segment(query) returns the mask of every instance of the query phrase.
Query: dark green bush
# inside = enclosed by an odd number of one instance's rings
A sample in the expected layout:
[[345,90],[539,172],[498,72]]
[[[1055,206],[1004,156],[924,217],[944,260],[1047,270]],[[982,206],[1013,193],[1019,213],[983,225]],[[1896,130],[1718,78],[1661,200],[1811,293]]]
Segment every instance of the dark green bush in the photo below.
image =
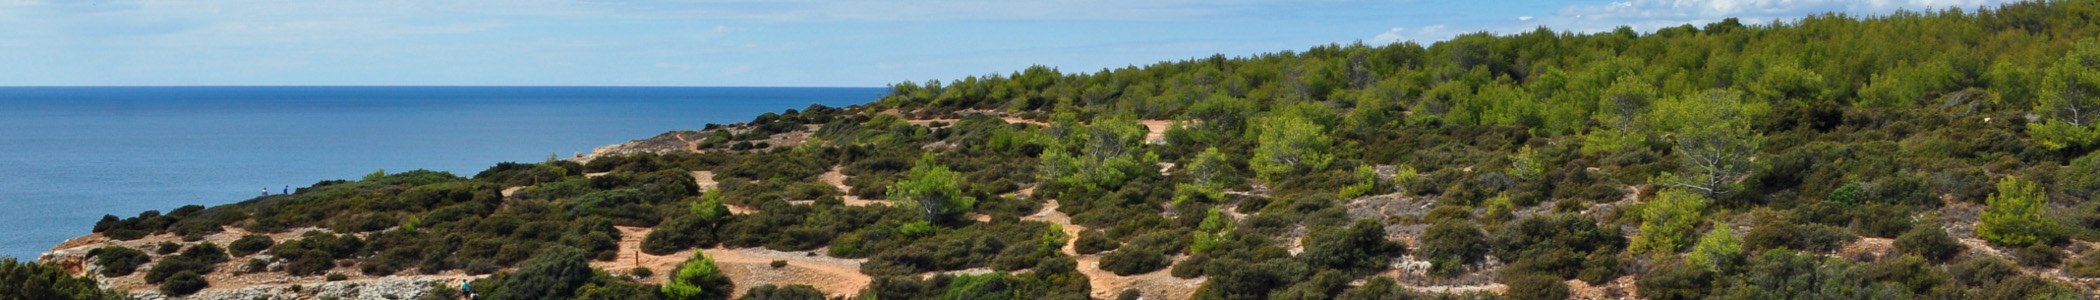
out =
[[513,272],[509,272],[478,280],[472,285],[479,291],[487,290],[488,299],[534,299],[567,298],[576,293],[576,289],[584,285],[593,275],[593,271],[587,264],[587,259],[582,251],[566,247],[558,247],[545,251],[526,262],[524,266]]
[[1650,268],[1638,281],[1638,292],[1640,296],[1650,299],[1665,300],[1690,299],[1700,299],[1712,293],[1710,289],[1716,275],[1704,268],[1689,266],[1677,261],[1667,261]]
[[2064,268],[2064,272],[2070,275],[2078,277],[2100,277],[2100,252],[2092,252],[2087,254],[2083,255],[2072,261]]
[[1620,267],[1617,261],[1617,254],[1626,247],[1627,240],[1616,227],[1601,227],[1594,221],[1575,214],[1529,216],[1501,227],[1493,242],[1496,255],[1510,262],[1509,269],[1524,270],[1554,274],[1564,279],[1579,277],[1588,282],[1597,283],[1617,277]]
[[1538,299],[1542,300],[1559,299],[1568,299],[1570,292],[1567,283],[1557,275],[1549,274],[1516,272],[1514,273],[1503,273],[1501,282],[1508,286],[1508,293],[1504,295],[1508,299]]
[[132,248],[115,245],[110,245],[88,251],[88,257],[97,265],[101,267],[100,274],[106,277],[114,277],[130,275],[141,265],[149,262],[152,258],[144,252]]
[[1420,254],[1438,264],[1438,268],[1452,268],[1477,263],[1484,259],[1490,250],[1484,232],[1471,222],[1454,219],[1448,219],[1436,223],[1427,228],[1418,241]]
[[1911,230],[1914,225],[1909,217],[1909,213],[1898,207],[1876,203],[1859,207],[1853,210],[1851,226],[1854,231],[1863,236],[1881,237],[1885,238],[1897,236]]
[[2059,249],[2050,245],[2037,243],[2017,250],[2014,256],[2021,266],[2042,269],[2053,268],[2061,262],[2065,254]]
[[1976,256],[1968,259],[1949,268],[1952,275],[1959,283],[1970,286],[1988,286],[1995,285],[2003,280],[2020,274],[2020,270],[2011,263],[1993,256]]
[[768,284],[748,289],[744,295],[738,298],[740,300],[820,300],[827,299],[825,294],[811,286],[798,284],[785,286],[779,286]]
[[227,248],[232,256],[247,256],[265,250],[275,245],[275,241],[268,236],[251,234],[238,239],[230,243]]
[[183,271],[170,276],[159,285],[159,289],[163,294],[171,296],[185,296],[206,288],[209,284],[201,275],[188,271]]
[[1384,225],[1372,220],[1358,220],[1347,228],[1326,228],[1315,230],[1304,239],[1304,252],[1299,254],[1307,263],[1316,268],[1341,270],[1357,274],[1365,274],[1386,268],[1392,258],[1404,254],[1407,250],[1404,244],[1387,239]]
[[154,248],[156,254],[165,255],[175,254],[182,249],[181,245],[177,243],[168,241],[164,241],[155,244]]
[[1934,262],[1946,262],[1967,249],[1966,247],[1946,234],[1946,232],[1936,225],[1930,226],[1921,226],[1903,234],[1894,241],[1895,249],[1900,253],[1920,256]]
[[1081,231],[1078,238],[1075,242],[1075,250],[1080,254],[1085,255],[1089,255],[1117,249],[1121,244],[1105,235],[1107,234],[1099,230]]

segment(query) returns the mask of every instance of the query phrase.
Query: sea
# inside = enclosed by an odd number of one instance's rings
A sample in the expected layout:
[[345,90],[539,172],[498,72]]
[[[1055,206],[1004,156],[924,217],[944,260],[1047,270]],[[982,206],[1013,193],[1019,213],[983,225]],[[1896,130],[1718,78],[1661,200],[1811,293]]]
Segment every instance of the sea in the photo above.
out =
[[743,122],[763,113],[806,108],[813,104],[839,107],[867,103],[889,92],[884,88],[669,87],[0,87],[0,255],[31,260],[66,239],[88,233],[102,215],[134,216],[145,210],[167,211],[188,204],[213,205],[231,203],[335,179],[356,179],[376,171],[437,170],[468,177],[501,162],[542,162],[551,156],[566,159],[600,146],[649,137],[666,131],[702,129],[706,124]]

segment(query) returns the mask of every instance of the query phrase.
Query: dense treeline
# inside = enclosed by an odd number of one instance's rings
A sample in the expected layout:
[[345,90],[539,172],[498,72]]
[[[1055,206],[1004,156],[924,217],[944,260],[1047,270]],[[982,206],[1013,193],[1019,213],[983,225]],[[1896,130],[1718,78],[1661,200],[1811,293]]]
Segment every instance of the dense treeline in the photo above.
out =
[[57,299],[102,300],[129,299],[126,294],[100,287],[96,281],[90,277],[76,277],[59,267],[27,262],[16,261],[12,258],[0,258],[0,299]]
[[[2100,275],[2100,219],[2100,83],[2100,3],[2043,1],[1972,11],[1955,9],[1867,18],[1828,14],[1763,25],[1726,21],[1641,32],[1470,34],[1435,44],[1333,45],[1240,58],[1214,57],[1076,74],[1038,66],[1009,74],[892,85],[893,93],[866,106],[793,110],[697,132],[699,153],[632,154],[575,162],[503,163],[470,178],[439,172],[374,173],[359,181],[325,181],[293,193],[215,207],[192,206],[100,221],[95,231],[120,240],[165,233],[196,240],[230,225],[261,233],[320,227],[293,240],[250,239],[161,257],[119,247],[96,251],[104,276],[120,276],[157,257],[156,273],[211,272],[210,266],[164,271],[159,267],[270,255],[296,277],[350,271],[371,275],[445,272],[498,273],[473,287],[495,298],[724,298],[726,282],[705,255],[668,274],[674,283],[651,288],[586,264],[614,257],[621,226],[654,227],[640,247],[655,255],[708,247],[760,247],[867,259],[860,271],[877,279],[862,295],[883,298],[1085,298],[1094,290],[1065,246],[1100,259],[1098,269],[1123,276],[1159,272],[1206,282],[1194,296],[1207,299],[1480,297],[1484,294],[1423,295],[1406,286],[1500,283],[1510,298],[1565,298],[1569,279],[1593,285],[1632,279],[1647,298],[2063,298],[2096,288],[2064,280]],[[808,298],[808,286],[765,286],[746,295],[759,298]],[[1077,233],[1038,214],[1054,199]],[[1864,241],[1885,241],[1884,251],[1839,251]],[[691,171],[710,171],[718,185],[703,190]],[[984,275],[925,275],[977,267],[995,271]],[[844,174],[843,190],[822,180],[832,169]]]

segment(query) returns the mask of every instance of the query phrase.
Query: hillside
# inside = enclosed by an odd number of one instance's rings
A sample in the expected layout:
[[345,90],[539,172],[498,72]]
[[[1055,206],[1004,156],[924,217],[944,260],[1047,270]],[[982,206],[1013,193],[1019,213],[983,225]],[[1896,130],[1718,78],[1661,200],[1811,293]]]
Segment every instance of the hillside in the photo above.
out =
[[2046,0],[1977,11],[1954,10],[1864,18],[1827,14],[1784,23],[1744,24],[1734,20],[1640,32],[1472,34],[1431,45],[1332,45],[1240,58],[1219,56],[1081,74],[1037,67],[1005,75],[894,84],[892,95],[845,109],[815,106],[600,148],[587,158],[497,165],[470,177],[431,171],[382,172],[227,205],[104,217],[91,234],[60,245],[40,261],[136,294],[189,294],[246,299],[257,287],[321,298],[323,284],[331,295],[447,297],[462,280],[491,299],[574,298],[624,299],[695,298],[807,299],[811,297],[1080,299],[1421,298],[2090,298],[2100,291],[2100,77],[2100,2]]

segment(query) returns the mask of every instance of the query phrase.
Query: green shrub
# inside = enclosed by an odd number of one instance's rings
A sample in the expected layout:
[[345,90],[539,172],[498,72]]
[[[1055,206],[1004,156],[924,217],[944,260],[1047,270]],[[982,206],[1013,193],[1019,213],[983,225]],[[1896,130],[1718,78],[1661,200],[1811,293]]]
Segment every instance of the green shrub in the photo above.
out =
[[1450,219],[1435,223],[1426,229],[1418,241],[1420,254],[1435,263],[1439,269],[1455,268],[1476,263],[1484,259],[1489,249],[1485,234],[1473,223],[1461,220]]
[[1567,283],[1558,276],[1549,274],[1531,273],[1503,273],[1501,282],[1508,286],[1508,293],[1504,295],[1508,299],[1568,299],[1570,292]]
[[201,275],[188,271],[175,273],[175,274],[167,278],[159,284],[159,289],[163,294],[171,296],[186,296],[206,288],[209,284]]
[[1376,221],[1363,219],[1346,228],[1329,228],[1313,230],[1304,240],[1304,251],[1298,255],[1312,266],[1317,268],[1341,270],[1354,273],[1369,273],[1386,267],[1391,258],[1405,253],[1407,249],[1404,244],[1388,239],[1383,225]]
[[2064,270],[2067,274],[2078,277],[2100,277],[2100,252],[2093,252],[2081,256],[2067,265]]
[[1101,268],[1122,276],[1127,276],[1151,272],[1166,267],[1169,262],[1168,258],[1154,249],[1135,247],[1126,247],[1120,250],[1106,254],[1100,260]]
[[571,296],[593,276],[593,270],[588,265],[584,253],[576,249],[565,247],[557,247],[543,252],[526,262],[524,266],[513,272],[502,274],[477,281],[473,286],[479,287],[486,286],[490,288],[489,299],[533,299],[566,298]]
[[88,256],[97,265],[101,267],[100,274],[106,277],[114,277],[130,275],[136,271],[137,267],[149,262],[152,258],[143,252],[132,248],[115,245],[110,245],[88,251]]
[[1967,249],[1967,248],[1946,234],[1939,226],[1922,226],[1905,233],[1895,240],[1894,244],[1895,248],[1899,253],[1917,255],[1934,262],[1946,262]]
[[682,263],[666,284],[661,287],[662,294],[667,298],[675,300],[692,299],[725,299],[731,292],[732,284],[729,278],[721,272],[712,259],[706,256],[704,252],[696,252],[691,260]]
[[1362,285],[1345,290],[1334,299],[1341,300],[1370,300],[1393,299],[1421,299],[1425,298],[1401,286],[1391,277],[1377,276],[1369,279]]
[[653,276],[653,270],[649,268],[645,267],[635,267],[629,271],[629,274],[637,278],[645,279]]
[[1616,226],[1600,226],[1594,221],[1576,214],[1559,214],[1555,215],[1541,215],[1519,219],[1501,227],[1494,238],[1493,245],[1497,256],[1511,261],[1508,269],[1556,274],[1562,278],[1580,278],[1588,282],[1597,283],[1617,277],[1619,270],[1617,255],[1625,246],[1627,242]]
[[275,245],[275,241],[268,236],[251,234],[238,239],[230,243],[227,248],[233,256],[247,256],[265,250]]
[[1075,251],[1083,255],[1091,255],[1106,251],[1114,250],[1122,244],[1106,236],[1106,233],[1099,230],[1088,230],[1080,233],[1078,238],[1075,243]]
[[1714,281],[1715,274],[1705,268],[1687,266],[1677,261],[1667,261],[1650,268],[1649,272],[1641,276],[1637,284],[1639,295],[1649,299],[1666,300],[1689,299],[1700,299],[1712,293],[1710,289]]
[[1993,256],[1977,256],[1951,266],[1949,271],[1958,282],[1970,286],[1988,286],[1995,285],[2003,280],[2020,274],[2020,270],[2011,263]]
[[1876,203],[1855,208],[1852,212],[1852,219],[1851,226],[1859,235],[1877,237],[1895,237],[1911,230],[1914,225],[1908,216],[1909,213],[1898,207]]
[[160,283],[174,275],[185,272],[200,274],[208,274],[214,269],[213,262],[206,261],[202,258],[182,255],[164,257],[150,269],[143,279],[148,283]]
[[174,242],[164,241],[155,244],[155,254],[168,255],[176,253],[182,249],[181,245]]
[[2065,254],[2059,248],[2045,244],[2036,244],[2018,249],[2015,253],[2015,257],[2021,266],[2042,269],[2053,268],[2061,262]]
[[2086,296],[2080,291],[2059,281],[2028,275],[2019,275],[1992,285],[1984,286],[1978,292],[1970,295],[1976,299],[2075,299]]
[[820,300],[827,299],[826,295],[821,291],[811,286],[799,284],[784,286],[780,286],[768,284],[748,289],[744,295],[738,298],[740,300]]

